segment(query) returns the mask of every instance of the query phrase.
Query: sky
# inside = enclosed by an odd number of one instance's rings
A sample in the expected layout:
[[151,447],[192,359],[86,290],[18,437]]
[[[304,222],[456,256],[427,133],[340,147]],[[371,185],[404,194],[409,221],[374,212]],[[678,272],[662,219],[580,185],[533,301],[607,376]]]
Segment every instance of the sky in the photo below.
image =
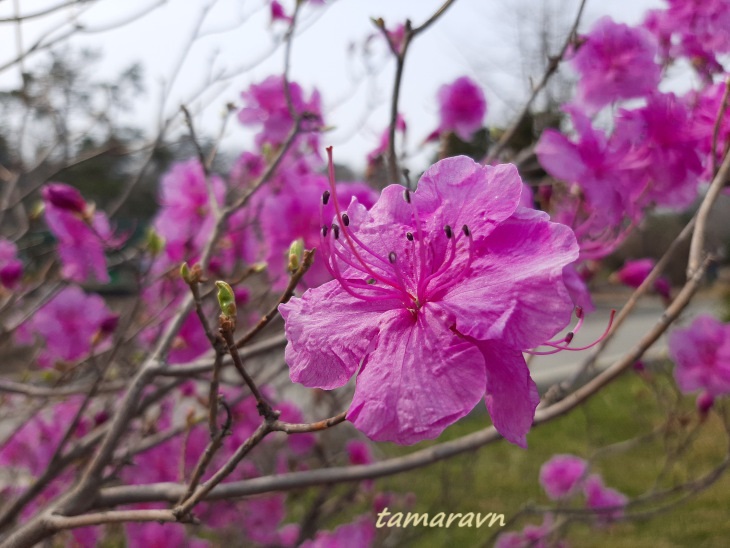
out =
[[[94,4],[71,6],[47,16],[36,17],[22,23],[20,40],[26,48],[43,36],[47,41],[68,31],[74,23],[82,27],[69,41],[72,46],[99,49],[103,58],[93,73],[99,78],[112,78],[131,63],[140,62],[144,68],[146,90],[129,119],[153,133],[157,127],[163,90],[170,89],[163,106],[164,117],[176,113],[183,102],[193,110],[199,131],[215,136],[220,129],[223,109],[229,101],[239,106],[241,91],[273,74],[282,74],[283,51],[272,47],[274,37],[282,35],[287,25],[280,23],[271,24],[265,0],[101,0]],[[488,101],[487,125],[504,124],[519,109],[529,90],[529,77],[538,78],[533,65],[524,61],[524,54],[537,50],[536,33],[546,18],[553,28],[569,28],[579,0],[457,0],[438,22],[413,42],[406,61],[400,106],[408,124],[407,148],[412,169],[422,168],[434,145],[423,145],[423,139],[437,126],[436,94],[439,87],[467,74],[482,85]],[[322,139],[324,145],[334,145],[337,160],[362,170],[367,153],[374,148],[389,119],[394,62],[377,35],[371,18],[382,17],[390,28],[409,17],[415,26],[424,21],[442,4],[443,0],[327,0],[327,7],[305,6],[293,47],[290,77],[309,93],[316,86],[322,96],[326,121],[332,128]],[[595,20],[606,14],[621,22],[636,23],[646,9],[663,6],[662,0],[589,0],[581,29],[586,32]],[[0,0],[0,19],[14,15],[14,4],[20,4],[22,14],[31,14],[59,4],[65,0]],[[231,119],[222,146],[233,153],[252,147],[252,132]],[[17,55],[17,24],[0,24],[0,67]],[[20,71],[17,65],[0,72],[0,89],[6,90],[18,85]],[[186,47],[204,11],[206,15],[199,27],[200,38]],[[361,53],[366,42],[371,52],[368,72]],[[44,55],[39,53],[24,60],[29,68]],[[280,0],[288,11],[294,0]]]

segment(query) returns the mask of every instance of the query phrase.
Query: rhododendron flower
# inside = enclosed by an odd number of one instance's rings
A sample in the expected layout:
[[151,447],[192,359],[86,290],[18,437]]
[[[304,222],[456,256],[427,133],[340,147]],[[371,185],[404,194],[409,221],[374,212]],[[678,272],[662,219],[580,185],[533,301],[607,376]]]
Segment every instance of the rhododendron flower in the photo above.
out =
[[17,257],[17,248],[15,244],[8,240],[0,238],[0,284],[9,289],[13,289],[22,276],[23,272],[23,264]]
[[619,100],[645,96],[656,90],[660,80],[660,67],[655,61],[657,46],[650,33],[646,29],[616,23],[609,17],[603,17],[596,22],[588,35],[581,37],[581,42],[571,60],[571,64],[580,76],[577,92],[577,102],[591,113],[595,113],[605,106]]
[[[628,498],[618,491],[604,486],[600,475],[591,475],[586,481],[583,489],[586,497],[586,506],[591,509],[598,510],[597,515],[598,522],[609,522],[620,518],[623,514],[623,507],[628,503]],[[613,508],[613,510],[606,510],[609,508]]]
[[573,494],[579,484],[585,477],[588,467],[588,463],[584,460],[578,457],[571,455],[556,455],[542,465],[539,478],[542,486],[546,493],[551,499],[556,500],[564,498]]
[[115,246],[121,243],[113,238],[107,217],[103,213],[91,211],[86,204],[78,191],[72,187],[61,183],[53,183],[44,187],[42,194],[45,206],[45,220],[51,232],[58,241],[58,251],[62,265],[62,275],[67,279],[77,282],[85,282],[91,277],[104,284],[109,281],[104,250],[105,245]]
[[[266,144],[277,147],[284,143],[294,124],[286,99],[283,76],[271,76],[259,84],[254,84],[246,91],[241,94],[245,104],[238,115],[239,120],[243,125],[254,126],[261,125],[262,129],[256,136],[256,144],[260,147]],[[290,97],[295,112],[300,115],[307,114],[303,120],[301,129],[306,132],[310,132],[305,140],[312,150],[316,150],[318,143],[317,135],[311,132],[323,126],[319,92],[315,90],[307,101],[300,86],[294,82],[289,82]]]
[[[161,182],[160,211],[153,225],[158,234],[165,239],[165,254],[169,261],[175,263],[190,259],[198,254],[209,237],[215,222],[211,209],[204,171],[197,158],[183,162],[174,164],[162,178]],[[220,178],[212,176],[210,182],[215,198],[219,204],[223,203],[225,188],[223,182]]]
[[[692,135],[689,110],[674,94],[663,94],[657,93],[650,96],[645,107],[631,110],[621,109],[618,115],[613,136],[615,146],[622,150],[627,150],[645,160],[637,162],[633,176],[638,180],[643,180],[644,184],[634,188],[631,199],[639,201],[641,206],[650,203],[678,208],[689,206],[697,195],[699,176],[702,170],[701,160],[697,152],[697,139]],[[636,189],[641,189],[641,195],[637,194]]]
[[[286,358],[293,382],[329,390],[343,385],[357,373],[356,389],[346,418],[372,439],[408,444],[438,436],[444,428],[464,416],[484,397],[495,427],[509,441],[524,446],[539,398],[521,351],[540,345],[567,325],[573,306],[562,279],[563,268],[577,258],[577,244],[570,228],[550,222],[545,213],[518,207],[523,184],[513,165],[481,166],[465,156],[443,159],[425,172],[415,193],[404,192],[401,186],[389,185],[369,212],[354,199],[345,213],[327,192],[324,196],[322,240],[319,250],[335,279],[278,307],[286,322]],[[331,189],[335,192],[334,173],[330,158]],[[333,203],[338,217],[333,224],[323,220],[332,218]]]
[[114,316],[99,295],[91,294],[87,295],[82,289],[76,286],[70,286],[63,289],[22,325],[16,335],[18,342],[29,345],[35,335],[45,340],[37,362],[43,367],[50,367],[57,361],[61,360],[71,362],[87,357],[98,342],[114,328],[115,322],[110,320]]
[[272,23],[279,20],[283,21],[290,24],[292,20],[291,16],[287,15],[282,5],[276,0],[272,0],[270,5],[270,9],[271,19]]
[[460,77],[450,84],[444,85],[439,89],[437,96],[439,107],[440,123],[437,131],[442,132],[450,131],[454,133],[463,141],[470,141],[475,132],[481,129],[484,117],[487,111],[487,104],[484,94],[479,86],[474,81],[467,77]]
[[674,375],[680,390],[686,393],[702,390],[715,397],[730,394],[730,324],[724,324],[710,315],[700,315],[687,328],[675,329],[669,336],[669,353],[675,364]]
[[629,199],[632,193],[626,181],[631,180],[628,171],[636,165],[624,152],[620,152],[610,145],[605,133],[594,128],[589,118],[575,107],[567,107],[566,111],[570,114],[578,138],[574,143],[557,130],[547,129],[543,132],[535,149],[540,164],[552,177],[565,182],[578,184],[583,192],[587,204],[595,213],[602,225],[616,225],[626,215],[631,215],[632,208]]
[[[623,267],[616,274],[617,281],[629,287],[638,288],[650,274],[655,265],[655,261],[650,258],[645,258],[631,261],[626,261]],[[668,280],[663,277],[655,279],[654,286],[654,290],[664,298],[669,300],[670,294],[670,286]]]

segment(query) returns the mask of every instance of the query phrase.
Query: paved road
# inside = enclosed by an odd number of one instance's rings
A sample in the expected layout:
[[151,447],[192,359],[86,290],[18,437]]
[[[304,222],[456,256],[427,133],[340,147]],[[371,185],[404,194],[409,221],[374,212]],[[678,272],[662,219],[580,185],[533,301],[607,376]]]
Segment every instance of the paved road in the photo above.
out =
[[[645,297],[637,305],[632,314],[623,324],[603,353],[601,364],[609,363],[639,341],[647,331],[661,315],[664,309],[660,299],[652,297]],[[541,390],[558,381],[566,378],[576,371],[582,361],[590,351],[563,352],[547,356],[535,356],[530,363],[530,367],[533,372],[533,377]],[[573,339],[571,346],[580,347],[591,343],[601,336],[607,326],[611,308],[620,309],[625,299],[615,298],[606,300],[597,305],[597,310],[587,317],[578,335]],[[719,313],[719,303],[709,296],[699,295],[693,301],[678,322],[686,323],[700,312]],[[650,352],[660,352],[666,349],[666,333],[655,343]]]

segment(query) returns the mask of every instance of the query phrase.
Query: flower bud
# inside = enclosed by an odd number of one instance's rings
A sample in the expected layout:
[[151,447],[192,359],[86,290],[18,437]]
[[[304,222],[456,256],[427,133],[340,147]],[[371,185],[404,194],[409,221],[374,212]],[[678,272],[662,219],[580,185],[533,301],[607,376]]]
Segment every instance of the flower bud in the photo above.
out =
[[288,256],[288,269],[290,273],[296,272],[299,268],[301,264],[304,250],[304,244],[303,239],[299,238],[299,239],[293,241],[290,246]]
[[193,282],[191,272],[189,266],[187,262],[183,262],[180,268],[180,274],[185,283],[189,285]]
[[236,317],[237,309],[236,310],[235,295],[233,290],[229,284],[223,281],[216,281],[215,284],[218,289],[217,298],[222,314],[232,319]]
[[87,205],[79,191],[73,187],[60,183],[52,183],[44,187],[42,191],[42,196],[45,201],[57,208],[81,214],[85,213]]
[[165,245],[165,241],[163,237],[158,234],[154,229],[150,227],[146,234],[146,240],[145,244],[153,258],[157,256],[164,250]]

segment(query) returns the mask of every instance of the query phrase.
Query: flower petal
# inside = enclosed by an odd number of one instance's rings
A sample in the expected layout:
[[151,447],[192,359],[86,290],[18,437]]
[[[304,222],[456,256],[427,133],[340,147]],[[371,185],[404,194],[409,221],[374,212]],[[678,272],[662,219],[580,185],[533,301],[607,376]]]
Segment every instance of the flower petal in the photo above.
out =
[[359,300],[345,292],[337,281],[331,281],[317,288],[310,289],[302,296],[279,306],[279,310],[286,323],[285,330],[288,342],[285,352],[285,358],[290,368],[290,380],[308,387],[331,389],[344,385],[356,371],[378,329],[379,317],[392,306],[393,302],[370,302]]
[[483,396],[486,380],[484,362],[480,353],[471,343],[457,336],[450,330],[443,317],[437,317],[427,304],[415,316],[407,310],[394,310],[383,315],[375,350],[369,354],[358,377],[354,396],[347,418],[358,428],[375,441],[391,441],[402,444],[411,444],[422,440],[435,438],[448,426],[471,411]]
[[573,233],[567,226],[549,222],[546,213],[520,208],[514,216],[494,229],[488,237],[474,242],[479,248],[475,254],[476,258],[471,266],[472,273],[446,291],[437,305],[450,314],[459,332],[479,340],[498,340],[513,348],[524,349],[536,347],[556,334],[569,322],[572,309],[571,300],[563,281],[563,268],[578,257],[578,247]]
[[504,438],[513,443],[524,448],[527,446],[526,435],[532,425],[535,410],[540,400],[536,385],[530,376],[529,370],[521,353],[502,344],[490,342],[476,342],[483,355],[487,373],[486,380],[486,405],[495,427]]

